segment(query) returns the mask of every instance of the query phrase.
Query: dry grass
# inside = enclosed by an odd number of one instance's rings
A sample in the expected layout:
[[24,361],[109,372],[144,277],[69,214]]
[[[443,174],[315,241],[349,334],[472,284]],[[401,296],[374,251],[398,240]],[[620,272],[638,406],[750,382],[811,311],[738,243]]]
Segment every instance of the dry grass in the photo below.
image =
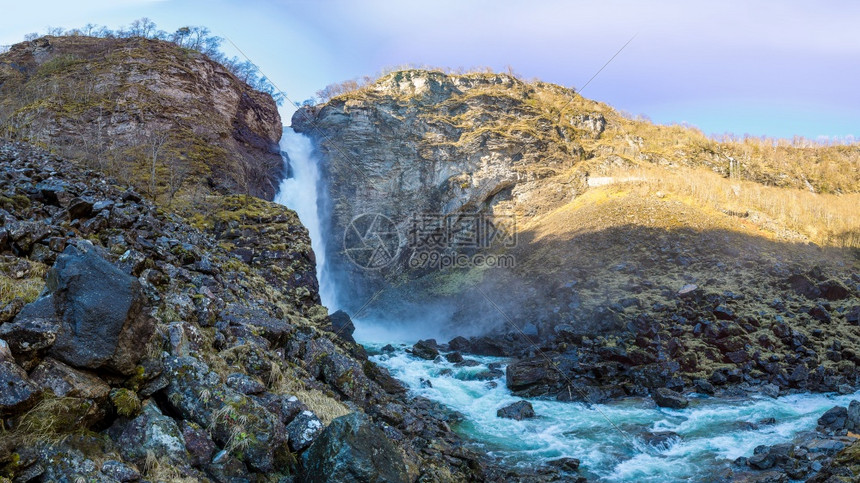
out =
[[176,466],[167,461],[162,461],[151,450],[147,452],[142,475],[146,480],[159,483],[193,483],[198,481],[197,479],[185,476],[178,470]]
[[680,168],[671,170],[651,167],[641,167],[629,169],[614,169],[605,174],[616,179],[634,179],[627,183],[636,187],[642,196],[675,196],[705,208],[749,221],[764,231],[772,233],[778,239],[793,241],[810,241],[827,246],[860,248],[860,194],[854,193],[842,195],[818,194],[803,190],[771,187],[748,181],[725,178],[705,169]]
[[353,412],[339,401],[318,390],[304,387],[292,368],[285,368],[279,363],[273,363],[269,383],[270,390],[276,394],[290,394],[295,396],[315,413],[326,426],[338,417],[346,415]]
[[0,263],[0,307],[4,306],[16,298],[21,298],[25,303],[29,303],[35,300],[41,292],[45,285],[44,278],[48,268],[46,265],[36,262],[29,262],[30,267],[21,277],[12,272],[11,268]]
[[16,428],[11,434],[5,435],[24,444],[50,443],[60,441],[65,437],[79,431],[84,427],[82,423],[97,409],[93,403],[84,399],[68,397],[49,397],[41,401],[21,417]]

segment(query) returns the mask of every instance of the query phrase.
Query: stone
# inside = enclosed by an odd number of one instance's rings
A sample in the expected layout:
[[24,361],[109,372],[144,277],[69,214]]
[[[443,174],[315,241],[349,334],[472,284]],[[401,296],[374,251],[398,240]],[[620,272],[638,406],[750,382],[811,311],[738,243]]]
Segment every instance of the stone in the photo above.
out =
[[0,362],[7,361],[14,362],[14,358],[10,348],[8,344],[4,339],[0,339]]
[[298,452],[302,451],[311,445],[316,438],[324,430],[324,425],[320,420],[312,411],[304,410],[296,416],[293,419],[286,427],[290,448],[294,451]]
[[331,323],[331,331],[340,338],[348,342],[354,343],[356,342],[353,336],[355,329],[355,327],[349,315],[345,311],[339,310],[329,316]]
[[444,356],[447,361],[451,363],[456,363],[463,362],[464,358],[460,352],[455,351],[447,354]]
[[852,400],[849,404],[847,411],[847,416],[846,427],[849,431],[856,432],[860,431],[860,401]]
[[57,338],[50,350],[54,357],[73,366],[94,369],[104,368],[128,375],[133,374],[138,363],[154,330],[154,322],[145,309],[145,298],[138,280],[125,274],[98,255],[93,247],[80,243],[81,248],[70,246],[59,256],[55,265],[48,274],[47,283],[52,295],[56,314],[61,323]]
[[[10,301],[4,306],[0,310],[0,327],[7,322],[11,321],[25,306],[24,300],[19,297]],[[0,251],[2,251],[1,247]]]
[[13,414],[28,409],[36,404],[42,392],[33,382],[28,379],[27,373],[13,362],[9,361],[0,361],[0,404],[0,415]]
[[263,393],[266,389],[265,385],[261,382],[242,373],[234,373],[227,376],[226,385],[246,395]]
[[816,299],[821,295],[820,291],[814,282],[808,277],[802,274],[795,274],[788,278],[789,285],[796,293],[810,299]]
[[457,336],[449,341],[448,344],[449,348],[453,351],[468,351],[470,346],[470,342],[465,337]]
[[345,481],[384,481],[390,483],[405,483],[410,481],[401,453],[384,432],[380,429],[365,415],[356,412],[335,419],[303,454],[303,470],[300,476],[300,481],[306,483],[333,483]]
[[559,468],[567,472],[576,472],[578,469],[581,463],[579,459],[567,457],[563,457],[565,458],[561,458],[549,461],[548,464]]
[[832,431],[837,431],[843,429],[848,419],[848,408],[841,406],[836,406],[825,412],[817,421],[818,425]]
[[105,402],[111,390],[110,386],[94,374],[73,368],[61,362],[51,358],[47,358],[30,372],[30,379],[44,390],[50,390],[56,397],[73,397],[90,399],[101,402]]
[[25,306],[18,314],[12,322],[0,325],[0,337],[7,341],[13,353],[24,354],[49,348],[55,341],[60,328],[60,324],[55,314],[53,300],[49,294]]
[[666,451],[681,440],[680,436],[676,433],[671,431],[657,431],[655,432],[647,432],[642,435],[642,440],[648,445],[660,451]]
[[113,460],[108,460],[102,463],[101,470],[102,474],[122,483],[139,481],[141,477],[140,473],[135,469],[119,461]]
[[172,411],[183,418],[210,430],[213,440],[223,446],[233,439],[237,430],[244,434],[244,459],[251,468],[260,472],[272,472],[287,456],[287,436],[284,427],[279,418],[254,399],[222,384],[218,375],[209,369],[207,365],[193,357],[170,357],[165,362],[165,372],[169,378],[169,383],[165,390],[166,399]]
[[724,305],[720,305],[713,310],[714,316],[719,320],[735,320],[736,318],[734,311]]
[[525,419],[530,419],[536,417],[533,407],[528,401],[522,400],[511,404],[499,409],[497,412],[497,416],[501,418],[512,419],[519,421]]
[[747,464],[752,468],[759,470],[765,470],[769,469],[773,467],[775,463],[775,459],[773,455],[766,451],[764,451],[754,455],[747,459]]
[[439,356],[439,352],[435,346],[435,344],[432,344],[428,341],[420,341],[413,345],[412,350],[413,355],[420,358],[427,360],[432,360]]
[[147,400],[144,404],[140,415],[131,420],[120,418],[108,431],[117,444],[123,458],[140,466],[144,464],[149,453],[160,459],[167,460],[170,464],[180,466],[190,466],[191,457],[186,448],[186,443],[182,433],[175,421],[169,417],[165,416],[152,400]]
[[819,304],[809,310],[809,315],[814,319],[826,323],[830,323],[832,319],[830,312],[826,308],[820,304]]
[[81,218],[89,218],[93,211],[93,204],[91,201],[84,198],[74,198],[69,203],[67,209],[70,221]]
[[715,388],[711,383],[704,379],[698,379],[694,381],[694,385],[696,386],[697,390],[704,394],[711,395],[715,394]]
[[677,392],[666,388],[658,388],[652,392],[652,398],[658,406],[675,409],[682,409],[688,407],[689,401],[684,396]]
[[534,358],[513,362],[506,367],[506,386],[513,391],[525,389],[538,384],[550,384],[558,382],[560,376],[556,370],[551,367],[546,359],[542,358]]
[[683,299],[688,298],[692,298],[696,295],[698,290],[698,286],[694,284],[685,284],[682,288],[678,290],[677,295],[678,297]]
[[186,449],[191,457],[190,462],[192,466],[199,468],[203,468],[210,463],[217,449],[216,445],[211,439],[206,431],[196,423],[183,420],[178,424],[182,433]]
[[819,284],[818,288],[823,298],[834,301],[847,299],[851,294],[848,288],[837,280],[829,280]]

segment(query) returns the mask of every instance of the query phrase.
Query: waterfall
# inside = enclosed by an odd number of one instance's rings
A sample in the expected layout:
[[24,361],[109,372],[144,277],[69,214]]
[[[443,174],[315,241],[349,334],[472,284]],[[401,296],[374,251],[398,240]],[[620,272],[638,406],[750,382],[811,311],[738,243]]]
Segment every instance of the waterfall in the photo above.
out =
[[326,253],[319,207],[320,179],[319,169],[310,138],[296,132],[291,127],[285,127],[279,147],[285,155],[283,160],[287,165],[287,176],[280,185],[274,201],[296,211],[303,225],[308,229],[316,259],[316,273],[319,284],[319,292],[322,304],[332,311],[336,310],[335,294],[326,269]]

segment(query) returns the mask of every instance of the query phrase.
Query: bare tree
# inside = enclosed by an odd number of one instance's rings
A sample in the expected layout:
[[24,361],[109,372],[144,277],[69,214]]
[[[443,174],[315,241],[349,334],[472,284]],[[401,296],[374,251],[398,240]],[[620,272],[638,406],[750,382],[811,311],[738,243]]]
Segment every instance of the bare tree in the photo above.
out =
[[156,176],[158,161],[163,149],[169,138],[170,134],[168,130],[160,130],[149,133],[148,138],[148,149],[150,157],[150,195],[154,200],[156,197]]

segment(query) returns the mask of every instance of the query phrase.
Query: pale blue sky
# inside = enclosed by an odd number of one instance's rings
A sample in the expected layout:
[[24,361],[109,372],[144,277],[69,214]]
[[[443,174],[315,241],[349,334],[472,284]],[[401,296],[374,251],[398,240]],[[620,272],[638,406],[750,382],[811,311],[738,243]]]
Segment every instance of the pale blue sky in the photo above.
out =
[[[74,2],[45,0],[35,3],[0,0],[0,44],[14,43],[31,31],[43,32],[47,26],[78,27],[90,22],[115,28],[146,15],[168,32],[186,24],[207,26],[217,35],[231,38],[294,102],[303,100],[328,83],[379,72],[383,68],[405,64],[463,67],[488,66],[501,71],[509,65],[526,78],[536,77],[563,85],[580,87],[635,33],[636,38],[582,93],[633,114],[645,114],[659,123],[687,122],[710,134],[728,132],[789,137],[796,134],[808,137],[860,135],[860,2],[753,1],[725,0],[716,2],[611,0],[597,2],[476,0],[399,1],[395,0],[326,0],[304,1],[270,0],[85,0]],[[284,105],[285,124],[293,109]]]

